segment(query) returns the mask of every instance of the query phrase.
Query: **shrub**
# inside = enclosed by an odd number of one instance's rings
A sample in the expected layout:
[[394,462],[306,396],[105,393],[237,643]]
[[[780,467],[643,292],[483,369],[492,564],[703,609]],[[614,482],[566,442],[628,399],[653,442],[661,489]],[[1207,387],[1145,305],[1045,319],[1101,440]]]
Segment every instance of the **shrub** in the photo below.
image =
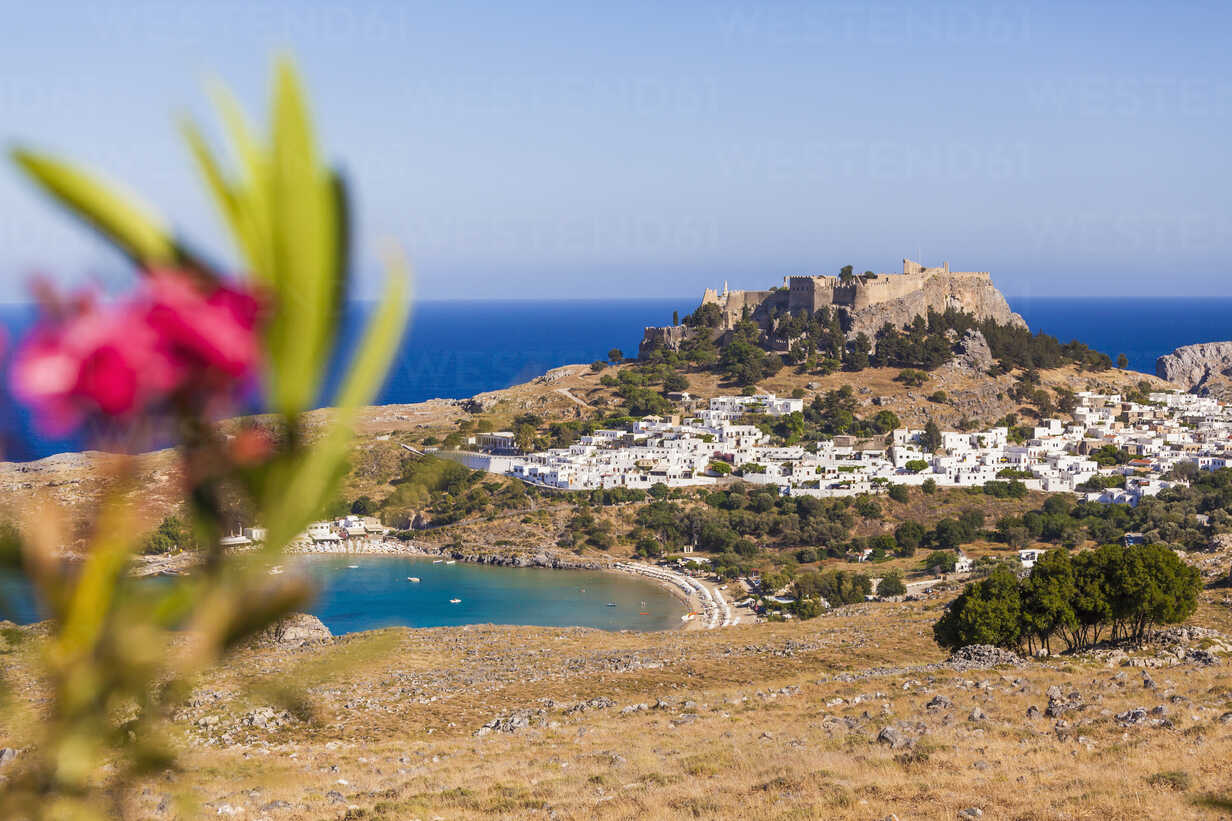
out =
[[967,586],[934,626],[934,639],[943,648],[953,649],[972,644],[987,644],[1010,648],[1017,647],[1021,637],[1020,615],[1021,604],[1017,577],[1007,568],[1001,565],[986,579]]
[[907,521],[898,525],[894,532],[894,537],[900,551],[909,551],[904,555],[911,555],[922,543],[926,532],[923,526],[917,522]]
[[[1146,782],[1151,786],[1183,792],[1188,790],[1191,785],[1191,778],[1188,772],[1178,770],[1157,772],[1148,777]],[[1123,353],[1118,359],[1125,359]],[[1125,367],[1123,364],[1118,363],[1118,367]]]
[[923,565],[925,569],[946,573],[953,572],[956,566],[957,557],[955,553],[949,550],[937,550],[929,554],[924,560]]
[[903,595],[907,592],[907,588],[900,574],[896,572],[888,572],[881,580],[877,588],[877,595],[884,597],[891,597]]

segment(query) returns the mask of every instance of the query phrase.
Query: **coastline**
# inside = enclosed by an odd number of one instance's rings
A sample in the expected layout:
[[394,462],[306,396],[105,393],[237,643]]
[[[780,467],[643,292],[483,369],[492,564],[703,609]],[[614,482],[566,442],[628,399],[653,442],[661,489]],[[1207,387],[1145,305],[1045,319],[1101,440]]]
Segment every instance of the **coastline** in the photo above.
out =
[[[289,557],[299,555],[377,555],[451,559],[456,561],[497,566],[557,570],[593,570],[633,575],[663,587],[684,605],[690,617],[682,620],[675,630],[702,630],[734,625],[740,621],[731,604],[718,588],[688,575],[645,563],[615,559],[597,560],[563,556],[551,551],[541,551],[533,555],[517,554],[466,553],[419,542],[403,542],[386,538],[369,538],[343,544],[291,543],[281,555]],[[182,553],[174,556],[142,556],[140,564],[131,570],[134,576],[172,575],[184,572],[196,563],[196,554]]]

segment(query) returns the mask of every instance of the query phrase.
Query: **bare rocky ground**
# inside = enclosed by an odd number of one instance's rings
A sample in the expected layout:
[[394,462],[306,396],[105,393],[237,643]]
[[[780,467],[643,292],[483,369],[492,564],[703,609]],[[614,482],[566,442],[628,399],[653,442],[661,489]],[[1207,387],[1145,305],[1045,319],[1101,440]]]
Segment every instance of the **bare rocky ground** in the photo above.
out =
[[[302,623],[289,639],[243,650],[202,682],[172,721],[186,749],[181,771],[150,780],[130,801],[132,818],[222,817],[283,819],[662,818],[1218,818],[1229,814],[1226,762],[1232,750],[1232,670],[1227,666],[1229,609],[1209,593],[1192,627],[1168,630],[1152,645],[1027,661],[991,648],[974,648],[950,660],[931,643],[930,628],[945,600],[857,605],[808,622],[743,626],[708,632],[606,633],[596,630],[492,627],[380,631],[330,639]],[[6,711],[0,733],[2,771],[20,765],[25,740],[44,705],[28,668],[39,639],[8,629],[0,654],[9,691],[25,711]]]

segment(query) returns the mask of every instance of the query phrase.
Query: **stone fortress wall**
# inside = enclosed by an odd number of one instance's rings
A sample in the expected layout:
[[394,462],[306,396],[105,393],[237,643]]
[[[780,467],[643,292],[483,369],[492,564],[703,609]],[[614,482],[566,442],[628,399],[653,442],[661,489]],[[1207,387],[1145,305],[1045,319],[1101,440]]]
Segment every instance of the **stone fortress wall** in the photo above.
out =
[[[845,284],[839,276],[821,275],[786,276],[782,287],[758,291],[729,290],[725,282],[722,292],[706,288],[701,304],[715,304],[722,312],[721,331],[730,331],[746,313],[764,327],[768,327],[771,316],[804,312],[813,313],[824,307],[842,308],[849,334],[865,333],[871,336],[885,323],[902,326],[930,310],[943,311],[950,308],[966,311],[981,319],[991,318],[1000,323],[1027,327],[1021,317],[1012,311],[1003,296],[994,286],[989,272],[951,271],[948,262],[931,268],[910,259],[904,259],[902,273],[858,276]],[[646,328],[644,345],[666,344],[676,350],[684,337],[684,331]]]
[[706,288],[701,304],[714,303],[724,311],[723,329],[730,329],[741,317],[746,307],[751,312],[775,308],[780,313],[815,312],[823,307],[829,306],[860,310],[883,303],[905,298],[926,289],[935,277],[955,281],[969,280],[991,285],[990,272],[951,272],[948,261],[937,267],[928,267],[909,259],[904,259],[902,274],[877,274],[869,278],[857,276],[853,282],[843,283],[838,276],[822,275],[789,276],[784,278],[784,289],[765,291],[728,290],[725,284],[722,292]]

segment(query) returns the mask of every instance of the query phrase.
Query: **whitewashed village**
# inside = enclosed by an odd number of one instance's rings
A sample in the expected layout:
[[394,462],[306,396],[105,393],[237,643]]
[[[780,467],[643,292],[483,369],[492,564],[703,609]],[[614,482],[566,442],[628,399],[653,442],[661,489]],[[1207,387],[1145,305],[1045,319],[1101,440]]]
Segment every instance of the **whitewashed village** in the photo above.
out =
[[[863,445],[853,437],[840,435],[812,446],[773,446],[767,433],[741,419],[752,412],[774,417],[803,412],[803,399],[777,397],[772,394],[715,397],[688,419],[647,416],[626,430],[598,430],[570,447],[518,454],[512,432],[483,433],[471,439],[476,451],[442,453],[471,467],[517,478],[536,486],[565,490],[699,486],[721,482],[730,470],[751,483],[777,486],[783,495],[842,496],[877,493],[892,484],[919,485],[931,480],[940,486],[973,487],[1010,476],[1036,491],[1077,493],[1091,501],[1132,505],[1184,480],[1164,478],[1176,465],[1188,462],[1203,470],[1221,469],[1232,463],[1232,410],[1215,399],[1177,392],[1152,392],[1147,403],[1128,401],[1119,395],[1079,392],[1072,422],[1045,418],[1024,442],[1012,442],[1005,426],[977,432],[942,431],[940,450],[928,453],[922,445],[924,430],[897,429],[879,447]],[[1103,468],[1088,455],[1108,445],[1135,457],[1124,464]],[[1098,474],[1125,476],[1124,486],[1084,492],[1078,487]]]
[[[771,436],[745,419],[753,414],[775,418],[803,412],[804,400],[767,394],[718,396],[706,401],[690,400],[696,409],[688,417],[644,417],[625,430],[599,429],[569,447],[521,454],[511,432],[478,433],[469,440],[470,451],[435,450],[439,456],[548,490],[585,491],[606,488],[698,487],[728,482],[733,474],[750,483],[776,487],[781,495],[827,497],[885,493],[891,485],[920,486],[929,481],[943,487],[980,487],[991,481],[1016,480],[1032,490],[1073,493],[1088,501],[1135,506],[1143,498],[1187,481],[1172,476],[1172,468],[1187,462],[1202,471],[1232,466],[1232,408],[1212,398],[1177,392],[1154,392],[1144,404],[1113,394],[1079,392],[1072,422],[1044,418],[1024,441],[1014,442],[1005,426],[977,432],[941,431],[939,449],[927,451],[924,431],[902,428],[870,441],[842,435],[807,446],[771,444]],[[720,627],[751,620],[750,598],[733,604],[718,586],[698,584],[709,559],[690,556],[657,563],[621,562],[614,569],[651,576],[698,598],[705,627]],[[291,552],[334,553],[402,553],[408,546],[389,538],[390,529],[374,516],[350,515],[312,524],[290,545]],[[264,541],[264,529],[252,526],[223,540],[226,547],[239,548]],[[1109,446],[1131,456],[1125,463],[1103,467],[1090,455]],[[1017,558],[1024,571],[1033,566],[1043,549],[1019,549]],[[1095,476],[1124,478],[1096,491],[1082,489]],[[952,571],[961,574],[974,570],[974,561],[960,551]],[[736,585],[746,593],[760,589],[759,578],[740,578]],[[780,604],[792,601],[785,588],[769,599]],[[932,580],[908,584],[924,590]]]

